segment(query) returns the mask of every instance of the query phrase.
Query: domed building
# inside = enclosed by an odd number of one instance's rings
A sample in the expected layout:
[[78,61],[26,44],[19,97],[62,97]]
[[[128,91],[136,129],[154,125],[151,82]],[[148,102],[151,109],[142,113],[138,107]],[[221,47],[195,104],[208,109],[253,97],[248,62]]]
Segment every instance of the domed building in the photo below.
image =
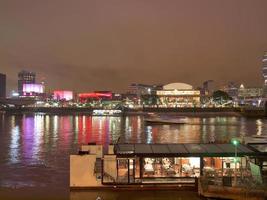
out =
[[165,90],[192,90],[193,88],[193,86],[185,83],[169,83],[171,84],[164,85],[163,88]]
[[157,90],[158,104],[161,107],[196,107],[200,106],[200,90],[197,90],[193,89],[193,86],[185,83],[181,83],[177,82],[179,83],[172,83],[165,85],[164,85],[162,90]]

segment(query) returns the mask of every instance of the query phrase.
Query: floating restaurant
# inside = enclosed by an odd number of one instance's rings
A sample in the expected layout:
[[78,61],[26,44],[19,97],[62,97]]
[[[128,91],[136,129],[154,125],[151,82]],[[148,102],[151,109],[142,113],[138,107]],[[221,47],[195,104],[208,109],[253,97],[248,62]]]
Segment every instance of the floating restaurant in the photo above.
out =
[[138,187],[146,185],[171,184],[183,185],[190,184],[195,185],[198,178],[206,174],[215,172],[222,177],[226,177],[233,176],[233,171],[237,178],[243,176],[242,171],[252,165],[258,166],[259,171],[266,167],[266,157],[267,153],[248,145],[239,144],[237,147],[232,144],[117,144],[113,145],[109,145],[107,154],[103,154],[103,145],[82,145],[78,155],[70,155],[70,188],[77,188],[118,187],[122,185],[134,185]]

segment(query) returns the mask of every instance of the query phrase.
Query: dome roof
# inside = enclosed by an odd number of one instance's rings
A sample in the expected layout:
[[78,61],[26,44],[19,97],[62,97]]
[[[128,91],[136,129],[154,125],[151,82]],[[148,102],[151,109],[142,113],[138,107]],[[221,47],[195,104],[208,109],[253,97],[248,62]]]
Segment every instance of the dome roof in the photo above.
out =
[[165,90],[192,90],[193,88],[193,86],[185,83],[169,83],[171,84],[164,85],[163,88]]

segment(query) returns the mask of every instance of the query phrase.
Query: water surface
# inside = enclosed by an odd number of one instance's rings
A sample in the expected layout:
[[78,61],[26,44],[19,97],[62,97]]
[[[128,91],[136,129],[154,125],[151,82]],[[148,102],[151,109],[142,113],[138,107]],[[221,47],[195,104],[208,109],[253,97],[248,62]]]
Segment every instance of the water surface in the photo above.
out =
[[[36,114],[0,115],[0,196],[14,190],[18,196],[30,193],[37,196],[54,195],[58,198],[63,199],[69,199],[69,154],[76,153],[79,145],[84,143],[93,142],[106,146],[111,143],[119,142],[140,143],[197,143],[201,142],[206,143],[210,141],[221,142],[225,142],[234,137],[267,134],[267,119],[248,119],[240,117],[192,117],[188,118],[189,124],[181,125],[167,125],[147,126],[144,124],[142,116],[117,117],[95,117],[83,115],[69,115],[65,116],[53,115],[48,115],[40,113]],[[167,194],[161,195],[163,192],[143,192],[147,199],[164,199],[169,198]],[[103,196],[112,196],[116,199],[121,199],[128,198],[130,192],[117,192],[107,195],[102,191]],[[86,196],[93,199],[96,193],[92,192],[87,192]],[[183,196],[184,193],[177,192],[177,199]],[[169,197],[171,200],[172,192],[169,192]],[[193,196],[188,199],[193,199],[198,198]],[[75,199],[76,194],[70,196]],[[80,193],[82,199],[84,194]]]

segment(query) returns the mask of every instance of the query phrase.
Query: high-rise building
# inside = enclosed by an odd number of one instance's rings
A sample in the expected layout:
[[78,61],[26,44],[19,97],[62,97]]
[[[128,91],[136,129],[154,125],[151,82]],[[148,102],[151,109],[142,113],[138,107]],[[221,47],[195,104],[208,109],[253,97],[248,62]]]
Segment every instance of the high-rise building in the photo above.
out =
[[6,96],[6,75],[5,74],[1,74],[0,72],[0,98],[5,98]]
[[267,96],[267,53],[266,51],[264,56],[263,57],[263,61],[262,59],[263,65],[262,72],[264,80],[264,96]]
[[36,73],[35,75],[35,73],[23,70],[24,71],[19,72],[18,75],[18,91],[19,95],[23,95],[23,84],[35,84]]

